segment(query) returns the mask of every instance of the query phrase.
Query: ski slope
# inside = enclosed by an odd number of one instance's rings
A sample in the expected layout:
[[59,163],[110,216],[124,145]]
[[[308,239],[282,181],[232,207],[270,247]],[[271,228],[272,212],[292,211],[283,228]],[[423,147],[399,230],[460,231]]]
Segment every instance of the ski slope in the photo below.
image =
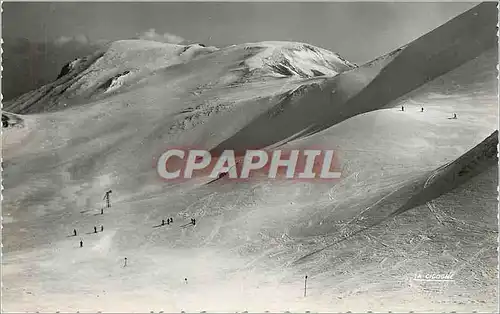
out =
[[[273,42],[245,44],[222,48],[172,45],[143,41],[123,41],[112,44],[109,49],[74,63],[67,73],[52,83],[3,105],[10,126],[3,129],[3,311],[165,311],[369,311],[494,311],[498,292],[496,200],[497,166],[483,167],[461,182],[437,174],[433,178],[442,188],[434,195],[427,194],[426,183],[435,170],[448,162],[456,167],[468,152],[498,129],[496,64],[498,52],[494,47],[495,4],[484,3],[402,48],[365,65],[356,66],[334,53],[299,43]],[[206,186],[202,180],[175,185],[161,181],[154,168],[155,161],[166,148],[179,145],[210,149],[276,145],[286,148],[323,147],[337,149],[344,177],[339,182],[231,181],[224,178]],[[416,273],[444,273],[454,270],[453,283],[415,282]],[[111,206],[100,213],[104,191],[111,189]],[[397,211],[415,197],[422,199],[402,212]],[[303,296],[304,275],[308,275],[308,296]],[[162,219],[173,217],[173,224],[158,227]],[[196,226],[189,225],[190,218],[196,218]],[[105,231],[93,233],[101,224]]]

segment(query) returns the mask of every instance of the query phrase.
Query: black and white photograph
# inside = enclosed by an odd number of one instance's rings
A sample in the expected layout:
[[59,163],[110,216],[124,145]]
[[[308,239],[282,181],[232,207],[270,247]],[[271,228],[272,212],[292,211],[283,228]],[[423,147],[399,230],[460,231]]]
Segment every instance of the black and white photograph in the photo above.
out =
[[2,3],[2,237],[2,312],[89,313],[338,313],[342,312],[497,313],[499,304],[498,241],[498,132],[499,128],[497,2],[260,2],[139,2],[46,2],[8,1]]

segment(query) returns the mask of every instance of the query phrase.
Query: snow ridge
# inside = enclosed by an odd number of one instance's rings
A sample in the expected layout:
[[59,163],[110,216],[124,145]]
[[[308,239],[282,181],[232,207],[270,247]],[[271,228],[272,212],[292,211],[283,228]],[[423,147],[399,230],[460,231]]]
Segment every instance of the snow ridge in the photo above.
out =
[[355,68],[356,65],[346,60],[337,54],[324,49],[301,43],[289,42],[276,42],[263,42],[255,44],[248,44],[247,47],[251,48],[256,47],[260,47],[264,48],[262,52],[247,60],[246,63],[250,70],[262,70],[273,76],[280,77],[285,77],[296,76],[302,78],[307,78],[319,76],[334,76],[342,72]]

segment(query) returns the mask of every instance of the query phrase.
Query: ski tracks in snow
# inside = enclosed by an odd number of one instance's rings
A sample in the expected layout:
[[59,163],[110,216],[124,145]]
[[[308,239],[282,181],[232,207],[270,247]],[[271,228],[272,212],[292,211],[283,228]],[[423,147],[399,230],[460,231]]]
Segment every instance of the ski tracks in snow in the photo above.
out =
[[[426,205],[430,211],[434,216],[439,223],[443,225],[445,225],[441,219],[440,216],[440,212],[441,213],[434,205],[432,200],[426,202]],[[424,189],[433,182],[434,178],[441,172],[440,169],[438,169],[432,172],[432,173],[427,179],[424,184]],[[449,163],[442,167],[445,168]]]
[[[307,254],[295,260],[290,264],[297,264],[316,254],[321,252],[335,245],[348,239],[353,236],[357,235],[362,232],[367,230],[386,220],[384,219],[379,222],[352,232],[345,233],[340,239],[332,241],[334,242]],[[357,220],[366,212],[393,194],[397,192],[400,188],[406,184],[404,181],[403,183],[395,184],[396,188],[390,192],[379,199],[371,205],[366,208],[359,213],[348,222],[343,225],[340,233],[343,234],[347,227]]]

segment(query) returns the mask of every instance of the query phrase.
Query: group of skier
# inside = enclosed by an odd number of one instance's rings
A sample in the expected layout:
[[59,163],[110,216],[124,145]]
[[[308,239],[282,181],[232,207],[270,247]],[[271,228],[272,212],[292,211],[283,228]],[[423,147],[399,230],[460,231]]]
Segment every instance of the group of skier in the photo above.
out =
[[[167,225],[170,225],[168,224],[173,223],[173,218],[168,218],[166,222]],[[196,225],[196,219],[192,218],[191,217],[190,224],[195,225]],[[161,226],[164,226],[165,224],[165,219],[162,219]]]
[[[110,195],[112,192],[112,190],[108,190],[110,191],[105,192],[104,198],[102,199],[106,201],[106,208],[110,208],[111,206],[110,199]],[[164,226],[165,224],[170,225],[174,221],[172,217],[171,217],[166,220],[162,219],[161,225]],[[191,223],[192,225],[196,225],[196,219],[192,218],[191,219]],[[73,236],[77,236],[77,231],[75,228],[73,231]],[[104,232],[104,228],[102,224],[99,231]],[[101,208],[100,214],[103,215],[104,213],[104,208]],[[97,233],[98,231],[96,226],[94,226],[94,233]],[[80,243],[80,247],[83,247],[83,241],[81,238]],[[127,258],[125,258],[125,265],[123,266],[126,266],[127,260]]]
[[[111,207],[110,198],[110,194],[113,192],[110,190],[106,192],[105,193],[103,200],[107,201],[106,202],[106,208],[110,208]],[[77,231],[75,228],[73,231],[73,236],[77,236]],[[104,213],[104,208],[101,208],[100,213],[102,216]],[[83,241],[81,238],[79,245],[80,243],[80,247],[83,247]],[[100,231],[103,232],[104,230],[104,228],[102,224],[100,227]],[[98,231],[96,226],[94,226],[94,233],[97,233]]]
[[[77,236],[77,231],[75,228],[73,231],[73,236]],[[98,233],[97,227],[95,225],[94,228],[94,233]],[[101,224],[100,231],[101,232],[105,231],[104,230],[103,224],[102,226]],[[80,247],[83,247],[83,240],[80,240]]]
[[[168,218],[167,221],[167,225],[170,225],[168,224],[173,223],[173,218]],[[162,223],[161,224],[162,226],[165,225],[165,219],[162,219]]]
[[[457,119],[457,116],[455,112],[453,115],[453,118],[450,119]],[[405,111],[405,110],[404,106],[401,106],[401,111]],[[422,107],[421,106],[421,111],[419,112],[424,112],[424,108]]]

